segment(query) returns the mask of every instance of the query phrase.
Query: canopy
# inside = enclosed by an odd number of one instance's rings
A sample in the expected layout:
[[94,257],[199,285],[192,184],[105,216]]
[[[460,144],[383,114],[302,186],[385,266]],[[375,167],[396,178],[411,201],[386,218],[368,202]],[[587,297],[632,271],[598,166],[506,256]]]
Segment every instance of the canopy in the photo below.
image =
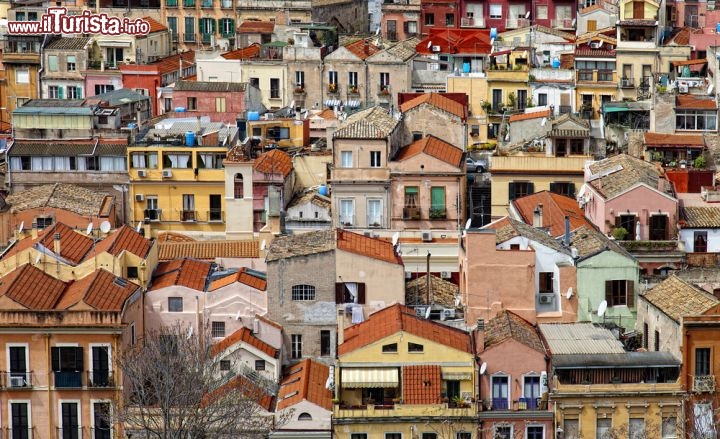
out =
[[385,388],[396,387],[399,385],[399,374],[397,368],[341,368],[341,384],[343,388],[374,388],[381,387]]

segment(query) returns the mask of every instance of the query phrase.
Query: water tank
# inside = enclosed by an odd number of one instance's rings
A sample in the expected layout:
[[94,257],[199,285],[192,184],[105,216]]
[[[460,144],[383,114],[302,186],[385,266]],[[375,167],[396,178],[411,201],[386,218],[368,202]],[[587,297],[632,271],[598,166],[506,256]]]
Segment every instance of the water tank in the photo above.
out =
[[128,124],[128,128],[132,129],[137,128],[137,124],[138,123],[132,122]]
[[552,61],[552,68],[560,69],[560,62],[559,58],[555,57]]
[[177,107],[173,110],[176,112],[184,112],[186,111],[185,107]]
[[471,67],[470,63],[463,63],[463,73],[469,73],[471,69]]
[[185,136],[185,145],[188,146],[195,146],[195,133],[192,131],[186,131]]
[[490,31],[490,38],[497,38],[498,33],[497,28],[491,28]]
[[260,120],[260,116],[259,112],[254,112],[250,111],[252,112],[248,112],[248,120],[251,121],[256,121]]
[[320,185],[318,191],[319,194],[324,196],[328,196],[328,187],[324,185]]
[[720,23],[716,23],[716,33],[720,33]]

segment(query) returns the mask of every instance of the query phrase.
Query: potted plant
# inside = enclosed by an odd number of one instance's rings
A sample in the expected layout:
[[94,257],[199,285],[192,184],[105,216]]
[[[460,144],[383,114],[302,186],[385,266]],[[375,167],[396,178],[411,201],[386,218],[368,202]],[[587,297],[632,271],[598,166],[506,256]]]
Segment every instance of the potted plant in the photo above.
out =
[[330,85],[329,83],[328,89],[330,93],[334,93],[337,92],[337,84],[333,83],[331,83]]
[[458,395],[458,396],[453,397],[452,401],[457,408],[465,408],[469,407],[469,405],[465,399]]
[[625,239],[628,234],[628,231],[623,227],[617,227],[613,229],[612,233],[615,240],[621,241]]
[[350,87],[350,93],[353,94],[357,94],[358,92],[358,87],[355,85],[354,85]]
[[485,112],[487,113],[491,110],[492,106],[492,105],[490,102],[486,101],[482,103],[482,107]]
[[389,88],[385,86],[381,88],[380,94],[385,95],[389,95],[390,93]]
[[706,160],[705,159],[703,155],[699,156],[694,160],[694,167],[697,168],[701,168],[699,169],[705,168],[706,164]]
[[298,85],[297,87],[296,85],[294,92],[297,93],[303,93],[304,91],[304,87],[302,85]]

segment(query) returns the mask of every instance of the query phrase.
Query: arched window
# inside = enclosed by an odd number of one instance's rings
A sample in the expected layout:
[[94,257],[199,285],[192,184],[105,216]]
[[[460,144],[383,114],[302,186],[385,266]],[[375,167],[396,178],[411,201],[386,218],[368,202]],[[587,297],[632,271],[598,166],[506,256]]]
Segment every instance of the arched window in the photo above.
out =
[[315,287],[311,285],[301,285],[292,286],[291,296],[292,300],[299,301],[308,301],[315,300]]
[[234,197],[235,199],[239,199],[244,198],[244,185],[243,178],[242,174],[238,173],[236,173],[234,179]]
[[303,412],[298,416],[298,420],[303,421],[310,421],[312,420],[312,416],[308,413],[307,412]]

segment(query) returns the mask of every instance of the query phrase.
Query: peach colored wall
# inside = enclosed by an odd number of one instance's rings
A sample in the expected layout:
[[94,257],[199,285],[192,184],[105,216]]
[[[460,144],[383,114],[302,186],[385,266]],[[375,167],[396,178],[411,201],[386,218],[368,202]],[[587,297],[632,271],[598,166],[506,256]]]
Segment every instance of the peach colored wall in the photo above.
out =
[[479,354],[480,358],[480,365],[484,362],[488,364],[486,373],[480,377],[481,383],[480,393],[484,401],[490,400],[491,396],[490,377],[496,373],[510,374],[510,401],[517,401],[522,395],[523,390],[522,375],[531,373],[536,374],[547,370],[544,354],[532,349],[525,345],[514,340],[508,340],[500,344],[493,346]]
[[336,260],[336,282],[364,282],[366,286],[366,300],[364,309],[366,319],[370,313],[395,303],[405,304],[405,281],[404,266],[400,264],[395,264],[371,258],[340,250],[336,250],[335,254]]
[[[621,196],[606,202],[605,207],[604,224],[595,224],[608,234],[615,223],[615,216],[629,212],[639,218],[641,225],[641,237],[643,241],[649,239],[649,230],[648,226],[649,216],[658,212],[669,214],[670,237],[674,236],[677,222],[677,213],[678,205],[677,200],[669,198],[647,188],[642,186],[634,189]],[[627,231],[634,234],[636,231]]]

